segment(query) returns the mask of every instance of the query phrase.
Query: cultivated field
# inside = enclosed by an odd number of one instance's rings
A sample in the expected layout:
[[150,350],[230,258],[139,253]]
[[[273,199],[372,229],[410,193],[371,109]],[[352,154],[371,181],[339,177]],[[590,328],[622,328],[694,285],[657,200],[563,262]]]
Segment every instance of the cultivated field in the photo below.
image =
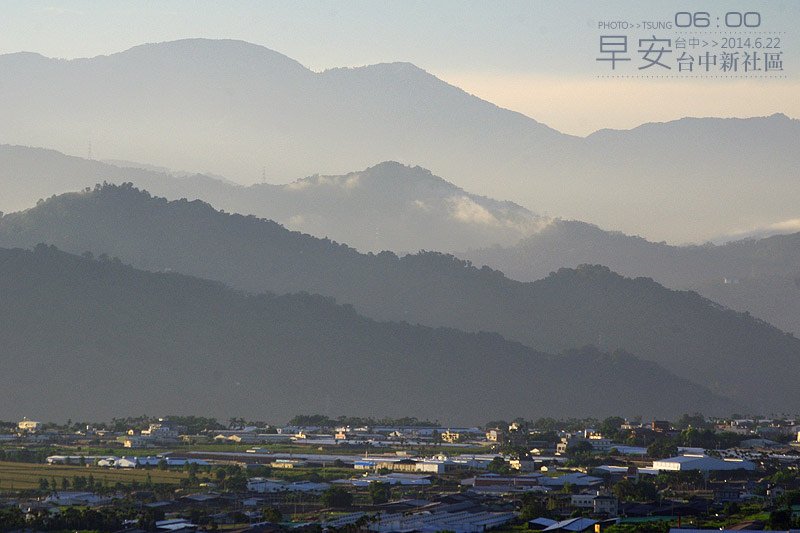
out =
[[134,482],[143,483],[148,482],[148,473],[152,483],[178,485],[181,479],[185,478],[189,475],[180,471],[169,471],[154,469],[148,470],[138,469],[134,470],[110,469],[91,466],[72,466],[37,464],[13,462],[0,462],[0,491],[27,489],[39,489],[39,479],[44,478],[49,482],[55,478],[57,488],[61,489],[63,477],[69,480],[71,486],[75,476],[93,476],[95,482],[104,486],[113,487],[119,482],[125,484],[130,484]]

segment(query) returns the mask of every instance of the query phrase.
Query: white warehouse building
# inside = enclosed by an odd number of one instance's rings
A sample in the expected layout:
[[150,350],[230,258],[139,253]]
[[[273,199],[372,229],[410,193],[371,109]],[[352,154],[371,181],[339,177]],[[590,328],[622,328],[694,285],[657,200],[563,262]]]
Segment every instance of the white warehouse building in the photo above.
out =
[[686,454],[680,456],[654,461],[652,467],[654,470],[665,471],[699,471],[704,472],[734,470],[744,470],[751,471],[756,469],[756,465],[749,461],[738,459],[720,459],[706,455],[694,454]]

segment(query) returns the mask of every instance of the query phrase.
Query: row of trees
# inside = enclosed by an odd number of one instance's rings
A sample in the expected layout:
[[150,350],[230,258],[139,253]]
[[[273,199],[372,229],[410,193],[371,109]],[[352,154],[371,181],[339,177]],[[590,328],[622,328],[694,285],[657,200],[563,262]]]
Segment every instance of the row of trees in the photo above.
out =
[[39,478],[39,488],[43,491],[55,491],[59,489],[64,490],[70,490],[68,489],[93,491],[103,489],[103,484],[95,479],[93,475],[89,474],[88,476],[73,476],[71,481],[66,477],[62,477],[59,484],[54,476],[49,480],[44,477]]
[[125,520],[137,520],[139,527],[150,531],[155,529],[155,521],[163,518],[163,514],[149,510],[138,510],[131,508],[112,507],[97,509],[73,507],[66,507],[62,512],[53,514],[46,511],[35,512],[27,516],[17,507],[0,509],[0,531],[30,530],[35,531],[76,531],[80,530],[101,531],[113,531],[121,529]]
[[655,458],[663,458],[677,455],[678,447],[696,447],[713,450],[731,448],[739,445],[746,437],[732,432],[717,432],[712,429],[700,429],[689,427],[673,435],[663,435],[655,436],[653,441],[647,446],[648,456]]

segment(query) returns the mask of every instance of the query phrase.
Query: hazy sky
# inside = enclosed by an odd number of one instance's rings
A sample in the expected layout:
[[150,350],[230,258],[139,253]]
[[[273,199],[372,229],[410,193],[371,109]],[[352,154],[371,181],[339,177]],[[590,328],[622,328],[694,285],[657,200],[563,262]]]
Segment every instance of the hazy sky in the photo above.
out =
[[[437,0],[423,1],[228,1],[168,0],[150,1],[0,1],[0,52],[35,51],[51,57],[75,58],[114,53],[142,43],[190,37],[233,38],[260,44],[292,57],[313,70],[406,60],[480,97],[521,112],[568,133],[585,134],[602,127],[631,127],[643,122],[667,120],[684,116],[752,116],[781,112],[800,118],[800,49],[795,42],[800,19],[800,1],[778,0],[664,2],[635,0],[470,1]],[[605,64],[597,62],[600,34],[597,21],[673,21],[676,11],[708,11],[713,21],[729,12],[760,12],[762,36],[780,35],[786,79],[600,79]],[[650,31],[657,37],[677,38],[675,28]],[[628,30],[630,40],[643,37],[643,30]]]

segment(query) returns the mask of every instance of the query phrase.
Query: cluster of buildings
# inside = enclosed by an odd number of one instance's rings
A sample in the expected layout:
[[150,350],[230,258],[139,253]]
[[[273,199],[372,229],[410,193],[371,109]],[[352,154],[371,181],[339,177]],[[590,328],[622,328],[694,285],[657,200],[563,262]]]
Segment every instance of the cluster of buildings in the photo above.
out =
[[[188,435],[187,428],[167,419],[158,419],[142,430],[130,429],[121,433],[87,426],[81,431],[58,431],[48,428],[41,422],[25,418],[17,423],[16,431],[0,432],[0,442],[71,444],[99,443],[103,445],[130,448],[159,448],[175,446],[188,442],[245,444],[253,446],[295,442],[323,446],[337,445],[385,447],[398,446],[421,446],[435,443],[440,446],[456,449],[470,446],[525,442],[545,454],[565,454],[569,448],[583,442],[588,443],[594,452],[605,453],[613,450],[620,455],[646,455],[646,448],[619,443],[593,429],[563,434],[558,442],[531,442],[526,431],[517,423],[500,428],[417,426],[386,426],[364,427],[341,426],[331,428],[311,426],[287,426],[270,428],[248,427],[209,431]],[[793,419],[729,419],[714,422],[715,430],[749,436],[747,443],[755,447],[761,447],[791,438],[800,447],[800,425]],[[626,423],[620,427],[632,436],[644,440],[672,431],[670,422],[657,420],[648,424]]]
[[[255,526],[268,530],[286,527],[262,521],[261,508],[269,506],[319,509],[324,495],[335,489],[360,494],[362,499],[335,518],[314,524],[324,529],[361,528],[377,532],[400,531],[483,531],[519,522],[521,502],[531,497],[546,501],[549,514],[528,521],[528,529],[546,531],[597,531],[627,520],[673,519],[678,516],[706,516],[726,503],[754,501],[776,502],[787,490],[800,490],[800,483],[775,485],[765,475],[776,464],[795,471],[800,467],[800,441],[779,443],[756,431],[768,427],[774,436],[797,429],[789,422],[732,420],[718,426],[719,432],[735,428],[744,438],[740,448],[710,451],[683,447],[675,457],[650,458],[646,447],[626,446],[593,429],[559,433],[548,441],[516,424],[486,431],[474,428],[380,427],[364,428],[340,427],[334,429],[307,427],[261,428],[252,427],[206,432],[187,439],[186,428],[162,419],[139,431],[105,432],[90,430],[72,435],[53,436],[41,423],[25,419],[18,424],[15,444],[34,443],[40,447],[46,435],[56,444],[80,442],[88,438],[118,448],[122,453],[111,455],[54,454],[46,458],[48,465],[90,465],[112,469],[182,468],[193,463],[208,473],[218,465],[241,467],[248,481],[240,493],[217,492],[215,483],[204,484],[205,490],[164,500],[144,499],[141,507],[168,515],[156,527],[161,531],[190,530],[200,527],[185,518],[190,511],[201,510],[218,524],[231,523],[244,516]],[[678,476],[687,472],[697,473],[703,481],[702,497],[651,501],[630,501],[615,490],[620,483]],[[66,506],[103,507],[130,495],[71,491],[54,491],[37,501],[19,502],[33,510],[55,512]],[[630,425],[624,430],[650,437],[666,437],[675,433],[668,422]],[[396,498],[384,504],[365,504],[366,495],[378,484],[389,486]],[[125,449],[150,447],[171,448],[170,452],[144,456]],[[581,466],[574,463],[576,449],[607,462],[590,461]],[[435,445],[438,453],[424,455],[413,452],[417,444]],[[228,451],[188,444],[189,440],[206,444],[230,444]],[[509,444],[528,453],[507,454]],[[333,467],[338,478],[320,476]],[[487,453],[472,453],[481,445]],[[291,443],[291,453],[280,445]]]

